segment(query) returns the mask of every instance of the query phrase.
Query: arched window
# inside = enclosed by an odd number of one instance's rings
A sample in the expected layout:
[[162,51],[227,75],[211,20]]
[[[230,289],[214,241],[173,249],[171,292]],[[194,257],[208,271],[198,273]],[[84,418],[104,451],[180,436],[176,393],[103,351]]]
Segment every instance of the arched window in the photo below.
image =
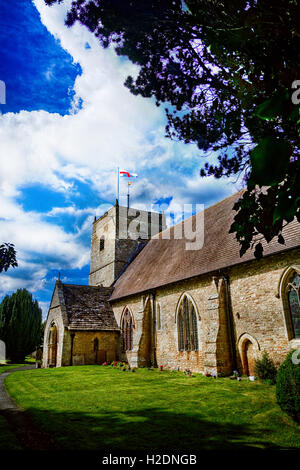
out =
[[184,296],[181,301],[178,310],[178,315],[177,319],[178,327],[178,347],[180,351],[197,351],[199,348],[197,322],[198,324],[197,316],[194,305],[190,299],[186,296]]
[[300,274],[294,271],[288,281],[286,287],[286,293],[288,306],[291,319],[292,333],[293,338],[300,339]]
[[101,251],[105,250],[104,249],[105,240],[104,236],[101,236],[100,240],[99,249]]
[[122,346],[122,351],[124,352],[129,351],[133,349],[133,322],[132,317],[128,309],[125,310],[121,323]]

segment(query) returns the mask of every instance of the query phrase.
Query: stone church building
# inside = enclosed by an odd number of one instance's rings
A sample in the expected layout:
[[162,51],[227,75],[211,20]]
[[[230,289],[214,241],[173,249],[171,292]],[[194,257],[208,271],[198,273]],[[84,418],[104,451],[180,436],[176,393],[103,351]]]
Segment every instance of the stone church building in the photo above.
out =
[[[248,375],[254,375],[254,361],[265,349],[278,365],[289,351],[300,346],[300,225],[296,220],[284,229],[285,246],[274,240],[264,244],[264,258],[257,262],[252,251],[248,251],[241,259],[239,255],[240,247],[229,229],[234,216],[233,205],[241,196],[240,192],[217,203],[189,219],[167,229],[164,214],[128,209],[117,204],[93,223],[89,286],[66,284],[56,281],[45,329],[43,367],[53,367],[101,363],[121,360],[138,367],[162,365],[166,368],[183,370],[188,368],[196,372],[231,374],[235,368]],[[184,234],[187,222],[195,236],[199,233],[200,245],[190,249]]]

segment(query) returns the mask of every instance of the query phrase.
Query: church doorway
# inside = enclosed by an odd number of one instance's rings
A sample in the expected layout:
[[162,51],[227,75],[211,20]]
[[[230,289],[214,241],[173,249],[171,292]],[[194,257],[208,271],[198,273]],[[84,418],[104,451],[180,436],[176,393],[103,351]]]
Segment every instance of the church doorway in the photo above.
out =
[[56,367],[57,363],[57,356],[58,336],[58,332],[57,328],[55,324],[52,324],[50,328],[49,334],[48,347],[48,367]]
[[246,340],[243,345],[243,369],[245,374],[249,376],[254,376],[255,374],[255,359],[256,361],[255,347],[253,343],[249,340]]

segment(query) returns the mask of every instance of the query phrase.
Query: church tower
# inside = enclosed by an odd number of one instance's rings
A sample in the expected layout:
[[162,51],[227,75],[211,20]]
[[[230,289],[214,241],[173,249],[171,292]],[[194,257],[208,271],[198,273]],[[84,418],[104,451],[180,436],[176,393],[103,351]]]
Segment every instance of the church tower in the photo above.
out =
[[91,245],[91,257],[89,281],[89,285],[94,286],[102,286],[107,287],[112,285],[128,262],[134,258],[137,254],[145,245],[151,237],[166,229],[165,215],[157,212],[149,212],[117,205],[119,204],[116,200],[116,204],[108,211],[98,219],[94,220]]

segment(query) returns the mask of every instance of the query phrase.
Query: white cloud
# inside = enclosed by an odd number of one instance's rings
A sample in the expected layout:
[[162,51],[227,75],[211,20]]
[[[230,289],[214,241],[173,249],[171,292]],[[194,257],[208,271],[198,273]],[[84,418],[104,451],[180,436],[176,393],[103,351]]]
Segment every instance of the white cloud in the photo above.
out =
[[[15,290],[18,288],[26,288],[32,292],[34,292],[44,287],[46,274],[49,269],[61,269],[62,266],[72,268],[81,268],[89,262],[89,248],[78,239],[80,230],[76,233],[66,233],[63,228],[57,225],[48,223],[42,220],[42,215],[32,211],[28,212],[23,211],[21,207],[16,204],[0,196],[1,217],[0,222],[0,240],[14,242],[17,251],[18,269],[11,269],[6,273],[2,273],[0,277],[0,296],[9,291]],[[88,229],[87,225],[83,224],[84,230]]]
[[[196,146],[173,142],[165,138],[165,117],[162,109],[155,106],[153,100],[133,96],[123,85],[125,77],[137,69],[130,62],[117,57],[113,50],[102,49],[93,35],[85,28],[78,24],[70,28],[65,27],[64,20],[68,2],[50,7],[46,6],[43,0],[35,0],[43,22],[51,33],[59,40],[61,44],[81,66],[83,71],[76,79],[74,89],[76,93],[75,99],[81,98],[84,106],[77,113],[63,116],[43,111],[9,113],[1,116],[0,129],[1,154],[10,156],[4,160],[1,168],[0,189],[7,195],[13,196],[17,194],[21,185],[36,183],[44,184],[57,191],[65,192],[73,188],[70,179],[74,178],[91,183],[95,191],[100,192],[103,199],[114,200],[116,181],[116,170],[118,166],[140,171],[141,181],[137,181],[137,195],[140,185],[153,184],[156,188],[155,197],[160,197],[166,193],[173,194],[183,183],[174,186],[174,180],[182,179],[185,170],[196,165],[200,154]],[[161,172],[162,178],[152,183],[151,179],[156,172]],[[89,50],[85,48],[86,41],[92,46]],[[177,166],[177,173],[172,167]]]
[[8,202],[0,196],[1,217],[0,224],[0,239],[8,240],[16,245],[20,254],[21,261],[27,252],[34,254],[50,255],[55,253],[58,259],[67,261],[75,267],[80,268],[88,263],[88,252],[81,246],[75,240],[76,235],[65,232],[62,227],[52,224],[43,221],[40,214],[33,212],[25,212],[16,203]]
[[39,305],[42,310],[42,320],[44,321],[46,320],[49,308],[49,302],[43,301],[38,301]]
[[[74,86],[75,96],[70,115],[63,116],[45,111],[10,113],[0,116],[0,148],[1,162],[0,185],[0,240],[14,242],[17,248],[20,265],[18,278],[14,270],[0,277],[0,293],[20,287],[28,286],[33,291],[40,289],[48,269],[63,266],[71,268],[80,268],[89,262],[88,246],[81,242],[84,233],[88,239],[93,216],[107,210],[107,205],[94,207],[93,200],[84,210],[72,205],[65,207],[53,207],[48,213],[26,212],[15,199],[22,194],[22,187],[33,184],[41,184],[65,195],[77,190],[72,180],[76,179],[87,184],[106,201],[113,201],[116,193],[116,170],[118,166],[139,172],[139,177],[134,183],[131,190],[133,204],[137,206],[145,204],[150,208],[153,201],[162,197],[173,197],[173,203],[202,202],[210,193],[212,201],[219,190],[220,198],[232,193],[235,188],[222,181],[217,182],[211,178],[200,179],[198,175],[198,157],[200,153],[195,147],[169,141],[164,136],[165,117],[162,109],[156,107],[153,100],[133,96],[122,84],[127,74],[135,74],[138,69],[129,62],[118,58],[113,50],[103,50],[93,35],[86,29],[78,24],[71,28],[64,26],[64,18],[70,1],[48,8],[42,0],[34,0],[42,21],[47,28],[82,68],[82,75],[77,77]],[[75,232],[68,233],[61,224],[54,224],[51,218],[63,214],[75,217],[85,217]],[[30,263],[33,257],[40,258],[40,263]],[[21,279],[22,271],[31,278]],[[83,102],[82,109],[77,108],[80,98]],[[47,72],[50,81],[52,72],[50,68]],[[126,195],[126,184],[121,191]],[[184,176],[187,169],[190,176]],[[87,41],[91,47],[86,49]]]
[[75,207],[77,206],[71,205],[73,206],[59,207],[53,207],[46,215],[50,217],[64,214],[66,215],[70,215],[74,217],[79,217],[84,215],[86,216],[90,215],[99,216],[101,215],[109,209],[110,209],[111,205],[112,204],[102,204],[96,207],[90,207],[83,209],[79,209]]

